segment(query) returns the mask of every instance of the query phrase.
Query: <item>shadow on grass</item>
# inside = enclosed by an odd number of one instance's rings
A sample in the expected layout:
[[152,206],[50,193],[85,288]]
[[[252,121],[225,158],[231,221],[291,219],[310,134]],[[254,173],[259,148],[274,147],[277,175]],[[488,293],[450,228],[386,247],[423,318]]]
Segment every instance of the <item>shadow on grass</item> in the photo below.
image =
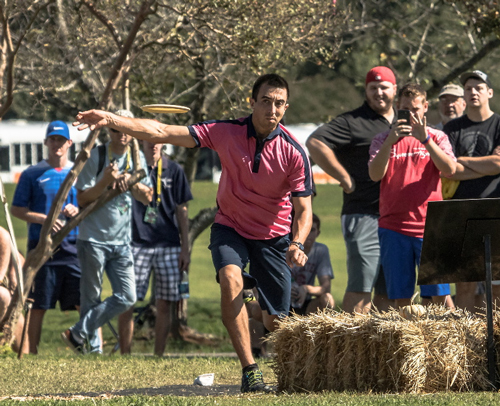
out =
[[0,401],[8,399],[13,400],[73,400],[93,398],[106,399],[117,397],[132,396],[178,396],[182,397],[197,396],[233,396],[241,394],[239,385],[217,385],[209,386],[187,385],[170,385],[154,388],[137,388],[114,391],[89,392],[73,393],[42,394],[29,396],[0,397]]

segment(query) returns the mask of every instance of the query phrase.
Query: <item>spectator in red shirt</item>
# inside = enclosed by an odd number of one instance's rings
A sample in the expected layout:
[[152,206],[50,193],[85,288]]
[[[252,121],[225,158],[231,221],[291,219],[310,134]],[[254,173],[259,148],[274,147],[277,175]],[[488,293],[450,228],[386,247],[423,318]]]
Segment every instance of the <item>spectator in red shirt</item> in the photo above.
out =
[[[373,181],[381,181],[380,196],[379,236],[381,247],[381,261],[385,276],[389,298],[395,300],[398,306],[409,304],[414,291],[416,274],[415,267],[419,265],[428,201],[442,200],[440,176],[452,176],[456,169],[456,160],[447,136],[442,132],[426,126],[425,114],[428,108],[425,90],[418,84],[407,84],[399,92],[398,108],[410,111],[410,122],[400,118],[390,131],[379,134],[373,139],[370,149],[369,174]],[[421,296],[432,296],[434,301],[443,303],[449,299],[450,290],[448,284],[421,286]]]

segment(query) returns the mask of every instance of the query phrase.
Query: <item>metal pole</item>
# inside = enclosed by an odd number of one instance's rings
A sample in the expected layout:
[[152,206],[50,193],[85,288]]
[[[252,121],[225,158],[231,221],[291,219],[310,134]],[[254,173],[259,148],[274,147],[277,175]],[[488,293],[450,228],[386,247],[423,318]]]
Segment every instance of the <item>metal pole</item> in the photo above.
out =
[[486,234],[483,238],[485,251],[485,276],[486,294],[487,326],[487,348],[488,366],[489,380],[494,390],[498,390],[498,384],[496,376],[496,356],[494,335],[493,328],[493,316],[492,283],[491,254],[491,236]]

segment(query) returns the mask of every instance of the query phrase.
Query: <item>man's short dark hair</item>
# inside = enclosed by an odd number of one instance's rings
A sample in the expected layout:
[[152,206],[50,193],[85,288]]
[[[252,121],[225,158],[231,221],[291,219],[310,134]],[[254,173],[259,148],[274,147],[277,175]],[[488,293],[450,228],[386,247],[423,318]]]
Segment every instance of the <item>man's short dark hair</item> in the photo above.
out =
[[426,99],[427,94],[425,90],[421,85],[414,83],[409,83],[405,85],[399,90],[398,98],[400,99],[403,97],[412,98],[419,97],[419,96],[423,97],[423,101],[427,100]]
[[252,99],[257,100],[258,95],[260,88],[263,84],[267,84],[270,86],[286,90],[287,101],[289,97],[289,89],[287,81],[279,75],[275,74],[265,74],[258,77],[253,86],[252,93]]

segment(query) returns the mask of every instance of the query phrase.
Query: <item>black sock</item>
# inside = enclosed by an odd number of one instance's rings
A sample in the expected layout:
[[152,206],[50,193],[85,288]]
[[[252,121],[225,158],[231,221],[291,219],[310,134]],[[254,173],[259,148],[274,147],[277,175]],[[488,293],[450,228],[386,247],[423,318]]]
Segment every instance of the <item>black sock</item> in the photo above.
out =
[[242,369],[243,374],[250,371],[254,370],[258,370],[259,369],[257,363],[255,363],[247,366]]

